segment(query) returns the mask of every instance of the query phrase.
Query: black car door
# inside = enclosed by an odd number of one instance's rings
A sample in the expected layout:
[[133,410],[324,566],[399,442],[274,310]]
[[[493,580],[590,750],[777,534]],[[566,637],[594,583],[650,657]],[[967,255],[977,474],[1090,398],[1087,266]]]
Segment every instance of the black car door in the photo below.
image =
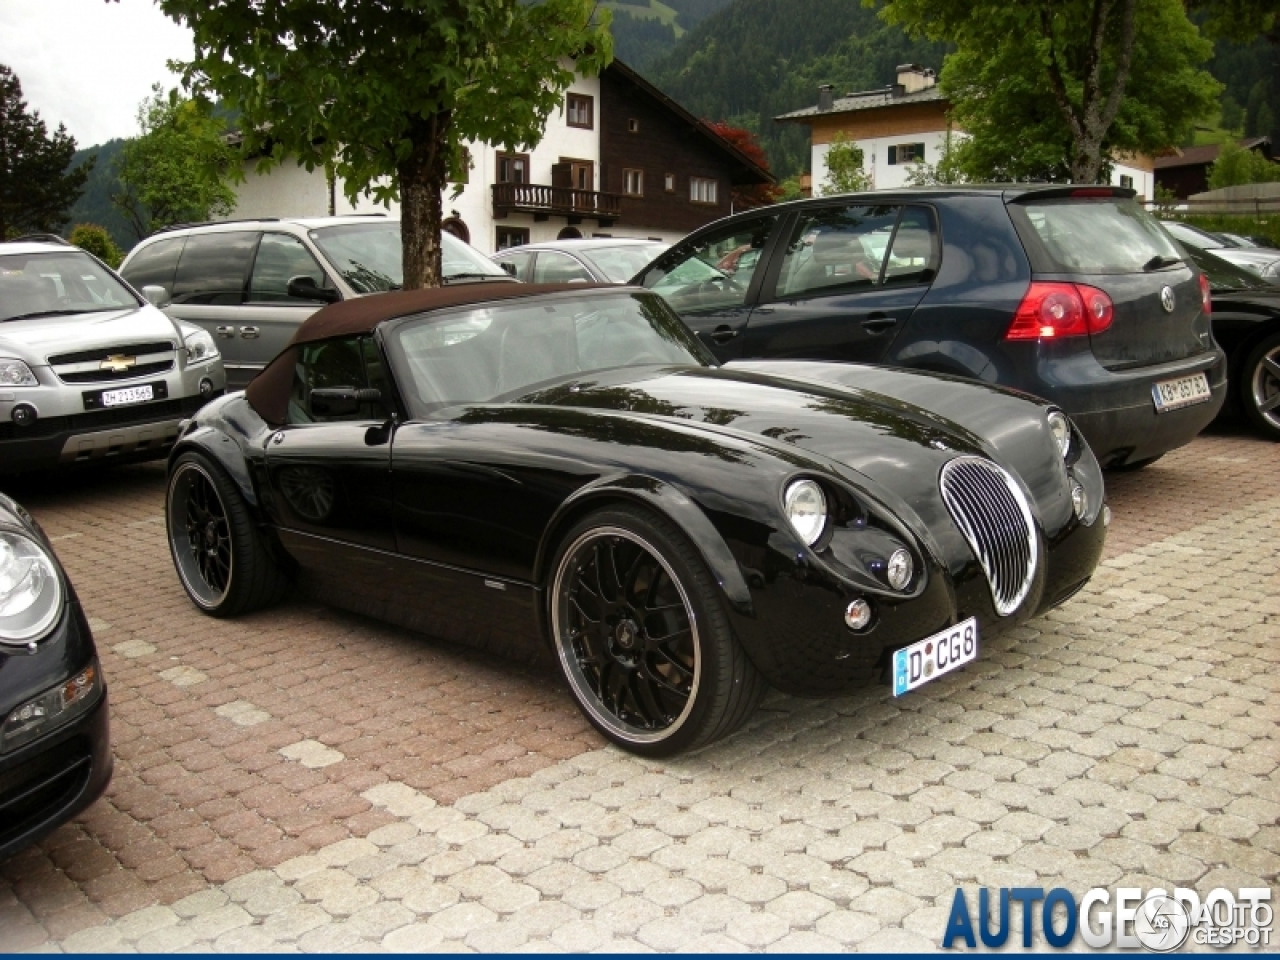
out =
[[806,208],[795,218],[785,245],[765,277],[759,305],[751,312],[741,356],[878,363],[927,291],[938,266],[939,247],[932,211],[926,206],[876,205],[839,203]]
[[[393,426],[390,416],[391,393],[379,351],[371,337],[344,337],[298,346],[294,378],[286,424],[274,432],[267,442],[266,459],[270,497],[268,510],[286,546],[302,565],[339,573],[382,563],[372,552],[395,552],[393,497],[390,472]],[[331,412],[312,393],[319,388],[378,389],[381,399],[361,401],[356,410]]]
[[771,251],[780,217],[776,214],[766,214],[734,221],[696,234],[663,255],[637,279],[640,284],[663,296],[688,325],[722,362],[743,356],[743,336]]

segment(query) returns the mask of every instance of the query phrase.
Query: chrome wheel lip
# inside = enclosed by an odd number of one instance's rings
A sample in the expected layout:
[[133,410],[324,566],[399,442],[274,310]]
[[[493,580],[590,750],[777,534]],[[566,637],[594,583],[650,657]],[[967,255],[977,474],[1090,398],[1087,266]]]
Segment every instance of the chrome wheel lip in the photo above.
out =
[[224,601],[230,589],[234,574],[234,550],[228,550],[228,569],[226,586],[216,595],[196,570],[197,583],[193,580],[187,567],[195,561],[191,556],[190,539],[184,529],[186,520],[175,516],[175,493],[179,482],[187,479],[186,474],[195,472],[202,478],[218,501],[228,524],[225,505],[209,472],[198,464],[189,462],[181,464],[169,479],[166,500],[166,514],[167,536],[174,564],[185,590],[194,603],[206,610],[213,610]]
[[[686,725],[698,698],[702,663],[699,629],[693,608],[683,584],[663,555],[644,538],[626,529],[615,526],[601,526],[588,531],[577,538],[564,552],[553,581],[551,596],[551,616],[553,636],[557,655],[575,698],[592,717],[621,741],[637,744],[653,744],[668,740]],[[592,541],[610,537],[626,539],[647,552],[663,569],[676,589],[689,620],[694,662],[689,697],[680,715],[667,727],[659,731],[643,731],[625,723],[605,708],[601,700],[594,694],[573,650],[572,642],[563,628],[562,599],[567,595],[570,566],[582,547]]]
[[[1280,429],[1280,406],[1273,407],[1269,410],[1262,410],[1264,404],[1280,395],[1280,344],[1263,355],[1252,372],[1251,397],[1256,412],[1275,428]],[[1266,393],[1268,381],[1275,385],[1275,389],[1271,394]]]

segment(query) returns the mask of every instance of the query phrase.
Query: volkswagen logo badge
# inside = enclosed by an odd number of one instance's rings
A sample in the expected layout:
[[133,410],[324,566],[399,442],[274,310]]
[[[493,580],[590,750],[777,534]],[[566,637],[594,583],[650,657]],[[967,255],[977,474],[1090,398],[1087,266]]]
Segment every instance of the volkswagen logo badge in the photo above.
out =
[[1164,286],[1160,293],[1160,299],[1162,307],[1166,313],[1173,313],[1175,306],[1175,296],[1172,288],[1168,286]]

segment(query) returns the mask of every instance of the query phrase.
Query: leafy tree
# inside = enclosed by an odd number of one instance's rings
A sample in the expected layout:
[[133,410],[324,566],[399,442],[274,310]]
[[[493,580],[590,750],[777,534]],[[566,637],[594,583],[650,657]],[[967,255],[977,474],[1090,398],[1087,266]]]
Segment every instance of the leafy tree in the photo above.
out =
[[906,177],[907,184],[914,186],[929,186],[966,183],[968,179],[963,166],[963,149],[967,141],[966,137],[957,138],[949,128],[944,137],[939,158],[936,164],[921,162],[913,164]]
[[783,202],[802,199],[805,195],[801,183],[800,175],[794,175],[781,180],[778,185],[779,194],[777,200]]
[[961,151],[966,171],[972,177],[1045,178],[1095,183],[1117,155],[1127,152],[1154,152],[1181,142],[1196,120],[1212,111],[1221,87],[1200,66],[1213,51],[1188,19],[1179,0],[946,0],[887,0],[882,15],[914,34],[953,41],[958,49],[946,58],[940,80],[953,105],[953,120],[973,138]]
[[1280,40],[1280,8],[1274,0],[1188,0],[1187,6],[1191,11],[1204,14],[1204,28],[1210,36],[1248,42],[1259,36],[1267,36],[1273,44]]
[[1242,129],[1245,121],[1245,110],[1230,94],[1224,93],[1221,99],[1220,123],[1221,127],[1229,131],[1235,132]]
[[863,168],[865,156],[864,151],[843,132],[838,132],[831,141],[826,157],[828,176],[821,189],[822,195],[829,195],[864,191],[872,188],[871,179]]
[[[704,120],[709,128],[766,171],[770,169],[769,159],[750,130],[734,126],[727,123]],[[765,183],[755,185],[735,187],[731,188],[731,198],[735,208],[766,205],[776,202],[782,193],[780,187],[774,184]]]
[[77,225],[72,229],[69,239],[72,244],[92,254],[114,269],[118,267],[123,260],[124,254],[105,228],[97,224],[83,223]]
[[1210,190],[1239,185],[1280,181],[1280,165],[1269,160],[1261,152],[1243,149],[1234,139],[1223,144],[1216,160],[1209,169],[1208,184]]
[[398,199],[401,203],[404,287],[412,289],[441,283],[440,226],[443,188],[461,179],[461,143],[473,139],[514,149],[538,143],[550,112],[561,106],[575,69],[596,73],[612,58],[608,10],[597,11],[594,0],[544,0],[536,5],[516,0],[348,0],[342,3],[290,0],[158,0],[162,11],[193,30],[194,59],[184,66],[184,80],[195,92],[213,91],[238,109],[248,155],[262,154],[259,171],[294,157],[308,169],[330,169],[354,202],[362,193],[382,202]]
[[51,135],[37,112],[29,112],[18,77],[7,67],[0,63],[0,240],[29,232],[56,232],[66,223],[69,211],[79,196],[93,164],[91,159],[72,171],[67,169],[76,150],[76,142],[61,124]]
[[165,92],[156,84],[151,97],[143,101],[138,110],[140,137],[126,142],[117,161],[118,191],[111,200],[126,217],[139,239],[163,227],[183,222],[202,221],[231,212],[236,198],[226,179],[235,172],[237,156],[225,139],[225,122],[214,116],[207,100],[181,98],[176,91]]

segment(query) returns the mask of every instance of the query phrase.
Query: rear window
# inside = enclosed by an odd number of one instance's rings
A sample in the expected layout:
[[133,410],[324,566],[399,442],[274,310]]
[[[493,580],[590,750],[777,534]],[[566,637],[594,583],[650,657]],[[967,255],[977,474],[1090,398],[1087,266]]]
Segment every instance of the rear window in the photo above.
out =
[[1011,211],[1020,211],[1025,223],[1019,225],[1024,241],[1034,242],[1055,272],[1087,274],[1117,274],[1140,273],[1160,260],[1182,260],[1182,255],[1152,217],[1131,200],[1085,199],[1071,198],[1019,204],[1010,207]]

